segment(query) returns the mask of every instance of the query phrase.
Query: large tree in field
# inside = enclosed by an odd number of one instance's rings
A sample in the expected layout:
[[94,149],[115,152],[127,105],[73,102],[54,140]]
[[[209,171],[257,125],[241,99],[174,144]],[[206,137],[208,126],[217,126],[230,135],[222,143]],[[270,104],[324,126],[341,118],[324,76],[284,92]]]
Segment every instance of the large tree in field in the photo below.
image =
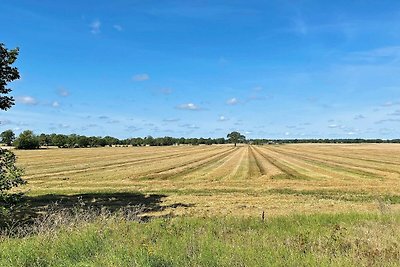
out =
[[[6,207],[16,199],[16,195],[8,193],[11,188],[27,183],[21,178],[22,170],[15,166],[16,157],[12,151],[0,148],[0,215],[5,211]],[[17,68],[11,65],[16,61],[19,52],[18,48],[10,50],[7,49],[4,44],[0,43],[0,110],[8,110],[14,103],[13,97],[8,95],[12,90],[6,86],[13,81],[19,79],[19,73]]]
[[246,138],[245,137],[245,136],[240,134],[239,132],[235,131],[230,133],[227,135],[227,137],[230,143],[234,143],[235,147],[237,144],[237,143],[244,142]]

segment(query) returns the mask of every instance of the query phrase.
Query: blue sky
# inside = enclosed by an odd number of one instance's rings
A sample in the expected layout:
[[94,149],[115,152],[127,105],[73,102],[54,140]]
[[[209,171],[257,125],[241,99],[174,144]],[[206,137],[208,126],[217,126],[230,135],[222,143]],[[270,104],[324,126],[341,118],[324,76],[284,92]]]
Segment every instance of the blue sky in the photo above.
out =
[[223,137],[232,130],[237,130],[252,138],[400,138],[400,1],[394,1],[196,1],[98,1],[2,0],[0,24],[0,42],[4,42],[8,48],[20,47],[20,54],[17,64],[23,78],[11,84],[17,104],[9,111],[0,111],[0,130],[12,129],[18,132],[30,128],[37,133],[73,133],[89,135],[110,135],[122,138],[136,136]]

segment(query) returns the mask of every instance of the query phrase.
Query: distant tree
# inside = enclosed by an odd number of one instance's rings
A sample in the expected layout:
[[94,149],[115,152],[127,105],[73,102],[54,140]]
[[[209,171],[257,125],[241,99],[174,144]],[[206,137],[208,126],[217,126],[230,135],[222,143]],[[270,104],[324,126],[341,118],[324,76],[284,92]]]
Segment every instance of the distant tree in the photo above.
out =
[[110,136],[106,136],[103,138],[106,143],[106,145],[110,146],[118,144],[118,141],[120,141],[116,138]]
[[78,146],[84,148],[84,147],[88,147],[90,143],[90,139],[88,137],[84,136],[79,136],[78,140],[77,141]]
[[74,147],[78,147],[78,141],[80,137],[80,136],[76,134],[71,134],[67,136],[66,135],[65,142],[65,143],[63,147],[70,147],[70,148]]
[[38,138],[39,138],[39,142],[40,146],[49,146],[51,143],[51,138],[50,136],[43,133],[41,134],[40,134]]
[[144,138],[144,144],[146,145],[153,146],[155,145],[155,141],[153,137],[152,136],[148,136]]
[[60,148],[64,147],[66,146],[68,141],[68,137],[66,135],[60,134],[53,134],[51,135],[52,141],[52,145],[57,146]]
[[[9,204],[16,200],[18,195],[9,193],[9,190],[14,188],[27,182],[21,178],[22,170],[16,167],[15,163],[16,159],[15,155],[11,151],[0,148],[0,215],[4,214]],[[0,110],[7,110],[14,105],[14,98],[8,95],[12,90],[6,86],[11,82],[20,78],[19,72],[17,68],[11,65],[16,61],[18,55],[19,49],[7,50],[4,44],[0,42]]]
[[102,147],[106,147],[104,146],[108,145],[107,140],[103,138],[99,137],[98,141],[98,145]]
[[214,142],[217,144],[225,144],[225,139],[223,138],[217,138],[217,140],[216,138]]
[[230,143],[234,143],[234,147],[235,145],[236,147],[237,143],[244,142],[245,140],[245,136],[240,134],[240,133],[235,131],[230,133],[227,136],[228,139]]
[[[128,139],[126,143],[133,146],[142,146],[143,144],[143,139],[139,137],[138,138],[134,138]],[[120,142],[115,143],[117,144]]]
[[11,146],[15,139],[15,135],[13,131],[11,130],[5,130],[7,131],[3,131],[0,135],[1,139],[1,141],[4,143],[8,146]]
[[37,149],[40,147],[40,143],[39,139],[33,132],[29,130],[25,130],[25,131],[21,133],[15,141],[15,147],[18,149]]

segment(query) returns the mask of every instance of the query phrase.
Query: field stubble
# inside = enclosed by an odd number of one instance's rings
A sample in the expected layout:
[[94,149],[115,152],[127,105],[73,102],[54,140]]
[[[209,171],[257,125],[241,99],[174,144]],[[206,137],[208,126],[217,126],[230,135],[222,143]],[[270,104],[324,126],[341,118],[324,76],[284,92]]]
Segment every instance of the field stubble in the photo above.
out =
[[75,149],[49,149],[37,151],[16,151],[19,165],[25,169],[26,173],[28,196],[32,197],[50,194],[57,195],[70,195],[87,193],[134,192],[163,195],[162,203],[166,208],[153,213],[157,214],[170,213],[198,216],[218,215],[257,216],[264,210],[269,216],[297,213],[331,213],[351,211],[364,212],[378,211],[378,202],[390,203],[390,208],[395,211],[400,210],[400,150],[400,146],[392,144],[369,145],[300,145],[243,146],[234,147],[226,145],[216,146],[145,147]]

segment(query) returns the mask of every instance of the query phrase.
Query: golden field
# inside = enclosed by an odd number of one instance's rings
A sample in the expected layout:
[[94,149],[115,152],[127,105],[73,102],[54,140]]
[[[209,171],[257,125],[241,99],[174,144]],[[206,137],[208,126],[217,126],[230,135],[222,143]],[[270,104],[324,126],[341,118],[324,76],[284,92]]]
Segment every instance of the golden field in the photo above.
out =
[[118,205],[149,203],[157,205],[158,209],[148,209],[149,213],[199,216],[220,215],[249,216],[259,216],[263,211],[269,216],[303,213],[331,213],[351,211],[362,212],[377,212],[387,209],[394,211],[400,210],[400,145],[392,144],[298,144],[294,145],[237,146],[230,145],[154,147],[117,147],[78,149],[46,149],[26,151],[16,150],[18,165],[24,168],[28,185],[23,188],[29,197],[39,197],[43,200],[62,201],[80,196],[90,203],[113,202]]

